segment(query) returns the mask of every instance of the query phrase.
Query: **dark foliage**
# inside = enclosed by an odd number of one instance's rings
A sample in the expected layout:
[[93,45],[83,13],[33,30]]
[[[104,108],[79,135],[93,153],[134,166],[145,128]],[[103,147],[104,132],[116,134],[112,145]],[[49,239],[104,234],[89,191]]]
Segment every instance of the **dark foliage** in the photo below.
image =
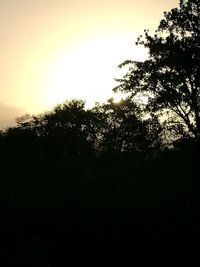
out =
[[114,89],[126,92],[131,92],[133,99],[137,94],[149,96],[149,100],[146,107],[146,111],[155,115],[164,117],[167,122],[166,126],[177,134],[198,138],[200,131],[200,2],[196,0],[189,1],[185,0],[180,2],[179,7],[173,9],[169,12],[164,12],[164,18],[160,24],[154,36],[150,35],[148,30],[145,30],[144,36],[139,37],[137,44],[146,47],[149,51],[149,58],[143,62],[127,61],[121,64],[120,67],[129,64],[130,67],[128,72],[123,79],[119,79],[120,85]]

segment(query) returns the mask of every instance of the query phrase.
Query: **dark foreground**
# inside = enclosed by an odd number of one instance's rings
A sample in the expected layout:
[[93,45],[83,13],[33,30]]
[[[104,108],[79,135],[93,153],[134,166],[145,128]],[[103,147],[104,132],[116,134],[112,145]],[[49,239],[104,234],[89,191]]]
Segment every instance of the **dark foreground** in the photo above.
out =
[[200,215],[199,211],[200,197],[199,191],[200,187],[199,166],[200,154],[196,148],[179,151],[160,152],[156,155],[148,155],[140,153],[125,155],[113,155],[91,156],[80,158],[64,160],[50,160],[16,161],[11,163],[1,161],[1,194],[0,223],[1,241],[5,260],[15,266],[13,261],[17,261],[23,266],[40,266],[38,262],[42,263],[42,266],[53,266],[53,254],[60,253],[68,241],[89,240],[135,240],[149,237],[154,239],[159,238],[198,238],[200,231]]

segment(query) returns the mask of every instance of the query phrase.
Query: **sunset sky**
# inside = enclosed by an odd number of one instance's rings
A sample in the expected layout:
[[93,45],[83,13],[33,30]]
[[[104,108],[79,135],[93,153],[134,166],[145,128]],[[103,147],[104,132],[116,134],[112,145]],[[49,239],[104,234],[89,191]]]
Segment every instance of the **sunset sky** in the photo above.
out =
[[1,72],[0,79],[0,127],[4,127],[10,124],[15,117],[27,113],[35,113],[42,112],[51,108],[58,103],[66,99],[79,98],[85,99],[89,107],[96,101],[104,101],[112,95],[112,88],[116,85],[113,79],[121,74],[117,67],[122,61],[128,59],[145,60],[146,52],[140,47],[135,47],[135,42],[138,36],[144,33],[144,29],[154,30],[165,12],[178,5],[179,0],[50,0],[0,0],[0,68]]

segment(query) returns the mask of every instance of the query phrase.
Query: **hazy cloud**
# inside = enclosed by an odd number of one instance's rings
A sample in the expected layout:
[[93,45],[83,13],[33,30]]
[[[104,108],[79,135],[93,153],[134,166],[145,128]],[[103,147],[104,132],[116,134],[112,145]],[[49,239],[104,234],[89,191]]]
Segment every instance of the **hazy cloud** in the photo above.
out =
[[6,127],[13,126],[15,124],[15,120],[16,118],[25,114],[25,110],[24,109],[13,106],[8,106],[1,103],[0,104],[0,129],[5,129]]

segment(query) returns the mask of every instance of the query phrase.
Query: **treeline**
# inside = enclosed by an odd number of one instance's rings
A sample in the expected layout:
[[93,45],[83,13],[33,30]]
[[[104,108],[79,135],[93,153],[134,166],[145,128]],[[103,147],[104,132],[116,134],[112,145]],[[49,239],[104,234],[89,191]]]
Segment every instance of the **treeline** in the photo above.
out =
[[167,147],[160,137],[162,133],[162,126],[155,118],[143,119],[139,118],[138,108],[129,100],[124,100],[119,103],[113,103],[111,99],[107,104],[97,105],[92,109],[86,110],[83,102],[74,100],[57,106],[53,110],[42,115],[34,116],[25,116],[18,119],[16,127],[9,128],[1,134],[0,148],[1,176],[1,230],[12,231],[26,233],[31,226],[36,231],[67,234],[77,238],[83,236],[89,238],[129,238],[133,233],[154,234],[180,231],[200,231],[196,227],[198,214],[195,208],[199,200],[199,180],[197,176],[199,155],[198,142],[191,139],[188,144],[180,139],[171,147]]
[[84,102],[75,100],[61,104],[56,107],[51,111],[41,115],[35,116],[26,115],[17,119],[17,126],[8,129],[1,134],[1,149],[4,158],[13,159],[19,158],[32,159],[64,159],[89,155],[94,155],[105,153],[122,153],[149,151],[155,147],[161,145],[161,140],[158,139],[161,132],[161,126],[156,118],[141,119],[141,112],[138,106],[130,100],[122,100],[118,103],[114,103],[111,98],[106,104],[97,104],[94,108],[86,110]]

